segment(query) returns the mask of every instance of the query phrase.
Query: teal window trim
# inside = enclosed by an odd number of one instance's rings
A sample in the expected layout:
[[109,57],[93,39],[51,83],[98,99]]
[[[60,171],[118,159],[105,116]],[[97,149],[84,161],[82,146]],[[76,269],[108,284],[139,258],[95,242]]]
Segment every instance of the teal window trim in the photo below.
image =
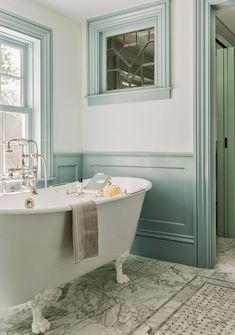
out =
[[[170,18],[170,0],[161,0],[142,6],[100,17],[91,19],[87,21],[88,54],[88,82],[87,93],[88,105],[94,105],[123,102],[170,98],[171,89],[170,84]],[[155,83],[151,86],[109,91],[106,90],[106,37],[145,28],[155,26]]]
[[[6,11],[0,10],[0,26],[28,36],[27,41],[34,39],[40,43],[40,79],[41,83],[40,86],[41,94],[40,98],[41,116],[40,134],[41,142],[41,152],[45,158],[47,163],[48,175],[50,178],[53,174],[53,153],[52,138],[53,140],[52,126],[53,114],[52,116],[53,106],[53,88],[52,84],[53,70],[52,64],[53,60],[53,52],[52,48],[53,34],[52,29],[39,24]],[[34,43],[31,43],[33,50],[34,48]],[[32,124],[33,120],[31,120]]]

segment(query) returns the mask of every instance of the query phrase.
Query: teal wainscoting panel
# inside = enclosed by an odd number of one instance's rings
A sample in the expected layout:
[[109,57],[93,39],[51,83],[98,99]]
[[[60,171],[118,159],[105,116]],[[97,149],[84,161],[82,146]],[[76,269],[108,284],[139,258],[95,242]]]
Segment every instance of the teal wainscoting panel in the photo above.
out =
[[60,184],[68,182],[72,182],[77,180],[83,177],[83,157],[82,153],[57,153],[55,154],[54,155],[54,175],[56,179],[54,183],[55,184]]
[[84,178],[88,178],[99,172],[109,173],[113,176],[129,176],[145,178],[152,182],[153,188],[147,193],[141,215],[136,236],[132,250],[133,253],[148,257],[158,258],[164,260],[173,261],[190,265],[196,266],[196,246],[194,214],[194,159],[192,154],[180,154],[132,153],[92,153],[86,152],[83,156],[83,174]]

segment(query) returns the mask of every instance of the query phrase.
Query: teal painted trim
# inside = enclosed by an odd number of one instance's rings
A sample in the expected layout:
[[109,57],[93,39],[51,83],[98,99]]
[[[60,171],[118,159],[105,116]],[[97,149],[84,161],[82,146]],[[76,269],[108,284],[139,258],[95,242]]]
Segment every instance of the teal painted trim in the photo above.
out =
[[183,264],[191,266],[197,266],[194,258],[194,250],[195,248],[193,244],[189,243],[182,243],[179,241],[174,241],[167,239],[161,239],[142,236],[136,235],[136,236],[131,252],[133,254],[140,255],[145,257],[157,259],[170,261],[171,262]]
[[53,34],[52,30],[48,30],[41,39],[41,58],[42,56],[41,65],[41,139],[42,137],[41,146],[41,150],[45,158],[48,163],[48,172],[51,177],[53,174],[53,141],[52,143],[53,135]]
[[52,116],[53,106],[53,89],[52,85],[53,71],[53,57],[52,44],[53,38],[51,29],[29,20],[6,11],[0,10],[0,18],[1,26],[21,33],[40,40],[41,48],[41,151],[47,162],[48,168],[48,175],[52,177],[53,171],[53,162],[52,139],[53,137],[52,126],[53,114]]
[[210,25],[209,4],[207,0],[196,0],[197,6],[197,29],[197,48],[196,52],[197,68],[197,77],[196,81],[197,89],[196,115],[197,119],[196,149],[197,167],[197,186],[197,201],[196,205],[197,211],[198,247],[198,266],[211,268],[214,264],[212,252],[212,242],[213,244],[212,229],[213,224],[212,219],[212,207],[211,162],[211,146],[207,147],[207,143],[211,143],[210,134],[209,136],[208,130],[205,130],[205,125],[210,123],[208,106],[209,102],[209,92],[211,92],[211,88],[209,85],[209,78],[210,74],[209,69],[209,57],[210,51],[208,43],[208,37],[211,38],[210,31]]
[[217,225],[217,230],[218,236],[225,236],[224,208],[224,202],[225,204],[224,195],[224,174],[225,176],[224,169],[224,140],[225,136],[224,131],[224,108],[225,92],[224,88],[226,87],[224,84],[224,52],[227,49],[218,49],[217,52],[217,153],[217,169],[218,173],[217,180],[217,198],[218,208],[217,212],[218,214]]
[[196,61],[196,74],[195,81],[196,90],[195,113],[196,123],[195,127],[196,137],[196,210],[198,245],[198,266],[210,268],[214,266],[216,259],[216,203],[215,196],[216,192],[215,163],[215,155],[214,126],[215,122],[214,118],[215,102],[215,87],[216,83],[215,72],[215,39],[216,35],[215,31],[216,25],[215,18],[214,5],[230,3],[225,0],[195,0],[196,45],[195,55]]
[[137,233],[138,236],[150,237],[153,238],[167,240],[171,241],[175,241],[183,243],[194,244],[194,237],[192,236],[182,235],[178,234],[161,232],[157,231],[154,231],[143,229],[138,228]]
[[89,106],[99,105],[106,104],[112,104],[128,102],[144,101],[160,99],[167,99],[171,98],[171,88],[145,88],[141,89],[131,89],[127,92],[119,92],[94,95],[87,96]]
[[[151,94],[144,98],[144,93],[139,98],[139,100],[152,99],[170,98],[170,39],[170,0],[163,0],[161,1],[156,1],[150,4],[138,7],[96,18],[91,19],[87,21],[88,54],[88,94],[87,96],[89,105],[109,103],[115,103],[121,100],[122,102],[133,101],[133,95],[125,94],[116,91],[108,94],[105,90],[106,84],[104,86],[104,78],[106,78],[104,59],[104,52],[102,48],[104,37],[121,29],[124,29],[127,33],[129,25],[142,24],[150,19],[154,19],[155,25],[158,23],[155,50],[157,71],[155,86],[159,89],[168,88],[168,92],[160,91],[154,94]],[[141,87],[138,94],[144,89]],[[96,97],[92,100],[91,96],[95,96]],[[133,92],[131,88],[128,92]],[[110,94],[114,95],[111,99]],[[118,96],[117,100],[114,96]],[[104,97],[97,97],[101,95]]]
[[54,156],[54,175],[56,179],[54,183],[55,184],[61,184],[69,182],[72,182],[80,179],[83,178],[83,154],[81,153],[55,153]]
[[226,47],[235,47],[235,36],[231,30],[217,17],[216,20],[216,38]]
[[85,156],[90,156],[88,155],[94,156],[92,155],[101,156],[127,156],[131,157],[133,156],[138,157],[142,156],[144,157],[148,156],[155,157],[170,157],[168,158],[177,157],[193,157],[193,153],[183,152],[184,153],[176,152],[115,152],[110,152],[104,151],[106,152],[98,151],[84,151],[83,154]]
[[[181,255],[182,244],[191,244],[190,252],[187,258],[187,264],[195,265],[197,263],[196,254],[196,243],[194,213],[194,158],[192,154],[186,153],[174,153],[172,156],[168,153],[122,153],[118,152],[110,153],[91,153],[85,152],[83,156],[83,172],[84,178],[88,178],[99,172],[107,173],[113,176],[129,176],[145,178],[150,180],[154,187],[147,193],[140,219],[137,233],[138,241],[144,241],[144,247],[135,242],[135,247],[136,253],[151,257],[157,257],[161,255],[162,259],[170,260],[168,250],[174,241],[174,248],[178,249]],[[165,240],[164,245],[165,250],[159,251],[157,246],[160,239]],[[158,250],[157,251],[150,250],[147,244],[147,238],[151,240],[152,247]],[[178,262],[186,263],[185,258],[178,255],[175,255]],[[181,246],[176,246],[178,242]]]
[[235,192],[235,177],[234,173],[235,169],[235,144],[234,146],[235,140],[235,117],[234,113],[235,109],[235,99],[234,95],[235,87],[235,50],[233,47],[227,49],[228,57],[228,84],[227,88],[228,92],[228,100],[227,105],[228,109],[227,116],[227,136],[228,140],[227,157],[227,197],[228,203],[227,201],[228,211],[228,237],[233,238],[235,237],[235,224],[234,226],[235,218],[235,210],[234,206]]

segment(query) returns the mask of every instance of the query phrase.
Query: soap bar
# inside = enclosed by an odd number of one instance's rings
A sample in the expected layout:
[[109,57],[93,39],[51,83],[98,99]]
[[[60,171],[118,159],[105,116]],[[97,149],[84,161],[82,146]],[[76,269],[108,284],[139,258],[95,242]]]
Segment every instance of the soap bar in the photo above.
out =
[[121,188],[117,185],[116,185],[109,184],[105,186],[103,190],[103,196],[106,197],[113,197],[121,194],[122,192],[121,193]]

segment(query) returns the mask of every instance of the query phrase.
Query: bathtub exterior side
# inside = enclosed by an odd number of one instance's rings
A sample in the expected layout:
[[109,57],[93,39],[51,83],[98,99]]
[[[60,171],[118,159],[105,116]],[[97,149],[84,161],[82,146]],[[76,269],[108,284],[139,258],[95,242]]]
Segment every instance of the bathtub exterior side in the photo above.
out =
[[16,215],[12,214],[0,215],[0,308],[12,306],[25,302],[31,299],[39,292],[45,288],[54,288],[116,259],[122,251],[130,250],[133,242],[145,194],[144,191],[129,197],[110,202],[97,204],[99,232],[99,256],[88,259],[83,261],[78,264],[74,264],[73,256],[72,237],[72,228],[71,211],[28,215],[26,214],[20,214]]

